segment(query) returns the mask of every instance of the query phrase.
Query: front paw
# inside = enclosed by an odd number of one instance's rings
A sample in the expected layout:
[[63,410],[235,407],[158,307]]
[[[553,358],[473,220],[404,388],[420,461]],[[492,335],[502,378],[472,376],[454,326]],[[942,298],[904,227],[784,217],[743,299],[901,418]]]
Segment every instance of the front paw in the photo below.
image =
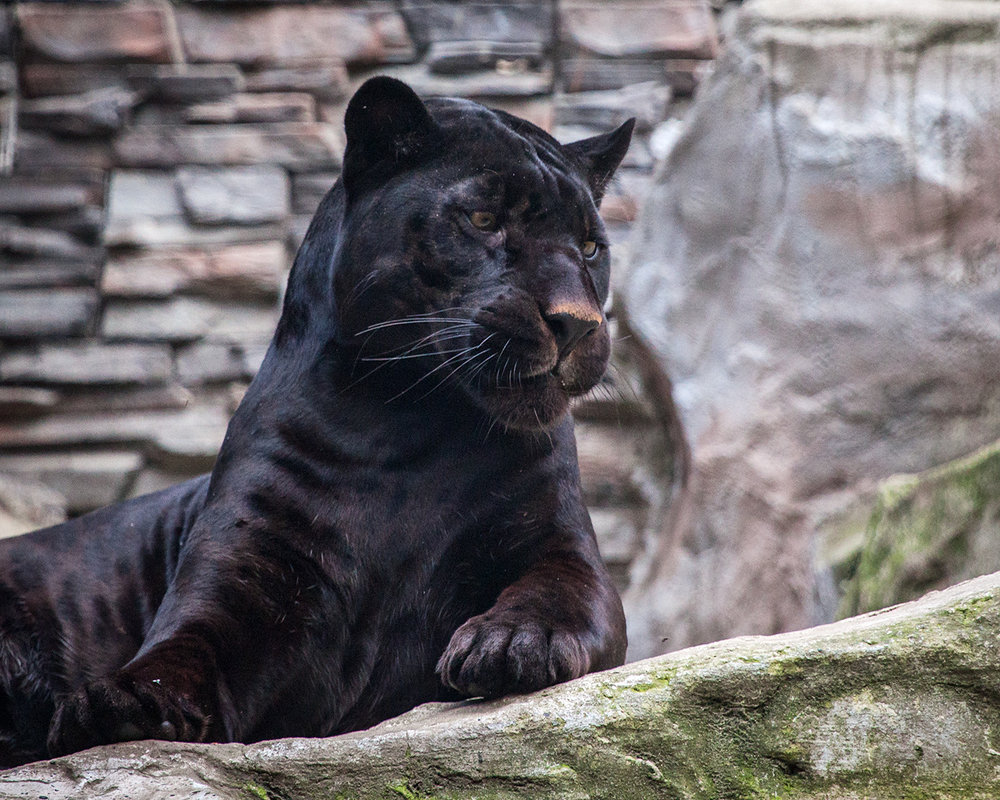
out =
[[590,657],[577,637],[563,630],[553,629],[538,621],[511,621],[488,613],[471,618],[456,630],[437,665],[437,672],[444,684],[467,696],[497,697],[509,694],[526,693],[581,676],[589,671]]
[[89,683],[63,699],[58,706],[50,724],[47,747],[53,757],[104,744],[141,739],[159,739],[189,741],[206,741],[209,718],[187,700],[155,681],[136,680],[127,675],[120,674]]

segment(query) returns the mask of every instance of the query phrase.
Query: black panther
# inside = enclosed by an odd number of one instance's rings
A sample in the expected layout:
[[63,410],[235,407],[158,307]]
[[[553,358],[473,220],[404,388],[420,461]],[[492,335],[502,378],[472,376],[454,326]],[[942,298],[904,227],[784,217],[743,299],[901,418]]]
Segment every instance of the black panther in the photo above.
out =
[[527,692],[624,662],[626,635],[621,603],[600,558],[581,494],[569,402],[594,387],[605,371],[611,342],[602,308],[609,292],[609,254],[597,204],[629,144],[633,125],[565,146],[525,120],[460,99],[422,100],[400,81],[380,76],[365,82],[348,104],[343,174],[321,203],[293,265],[280,321],[261,369],[235,412],[212,474],[0,544],[0,765],[9,766],[121,740],[152,738],[216,742],[327,735],[364,728],[428,700]]

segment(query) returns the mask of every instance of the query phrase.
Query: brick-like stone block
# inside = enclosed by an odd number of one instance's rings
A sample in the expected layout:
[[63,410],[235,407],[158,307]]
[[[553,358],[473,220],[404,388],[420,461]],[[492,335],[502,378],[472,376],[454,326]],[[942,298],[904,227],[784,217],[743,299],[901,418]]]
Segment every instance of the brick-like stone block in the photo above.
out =
[[244,78],[239,68],[231,64],[201,64],[177,66],[173,65],[167,66],[138,64],[127,66],[125,72],[127,83],[151,101],[171,103],[187,103],[211,100],[228,97],[242,90],[244,85]]
[[253,165],[227,168],[205,167],[185,167],[178,170],[177,179],[182,204],[187,217],[195,223],[213,225],[225,224],[252,225],[267,222],[280,222],[290,214],[290,184],[288,173],[282,168],[269,165]]
[[127,444],[150,444],[159,441],[170,447],[172,442],[182,443],[197,438],[216,437],[215,447],[217,452],[230,416],[224,407],[202,405],[179,411],[146,411],[126,413],[85,413],[77,415],[57,414],[37,420],[14,424],[0,420],[0,450],[35,447],[94,447]]
[[13,349],[0,352],[0,382],[51,385],[70,385],[163,383],[171,379],[173,367],[171,349],[165,345],[85,342],[62,344],[47,344],[23,350]]
[[617,58],[715,58],[718,48],[718,37],[710,4],[705,0],[617,0],[613,2],[598,0],[563,0],[560,16],[563,45],[568,56],[585,54]]
[[323,59],[338,59],[349,64],[376,64],[413,60],[413,49],[401,17],[388,3],[370,3],[355,8],[308,4],[259,8],[225,8],[179,7],[176,12],[186,57],[193,62],[223,62],[247,65],[293,65],[299,62]]
[[215,343],[196,343],[180,349],[177,355],[177,370],[178,378],[184,385],[191,386],[202,384],[246,380],[252,378],[256,370],[249,362],[241,346]]
[[556,5],[552,0],[523,0],[483,2],[452,2],[437,0],[401,0],[401,10],[419,47],[423,50],[438,42],[463,42],[470,45],[480,42],[535,44],[547,51],[551,45]]
[[17,14],[22,45],[30,58],[60,62],[85,63],[118,63],[130,61],[167,62],[171,60],[168,13],[170,7],[165,4],[134,2],[118,4],[28,2],[18,4]]
[[107,170],[112,166],[112,149],[109,141],[101,139],[80,139],[58,136],[45,131],[35,130],[21,130],[18,134],[16,147],[14,151],[14,172],[19,175],[38,174],[51,175],[54,171]]
[[94,286],[99,274],[100,265],[96,260],[81,259],[35,258],[0,255],[0,290],[15,289],[26,289],[46,287],[61,287],[81,285]]
[[305,62],[283,67],[263,67],[246,73],[246,90],[250,92],[306,92],[319,99],[332,102],[346,100],[350,90],[348,74],[343,60],[324,58],[318,60]]
[[176,382],[166,384],[152,385],[119,385],[111,388],[103,387],[74,387],[72,391],[60,395],[57,409],[60,414],[73,415],[89,415],[110,413],[150,411],[181,410],[194,407],[195,403],[206,403],[206,398],[195,398],[191,392]]
[[187,122],[198,123],[263,123],[286,122],[310,122],[316,119],[316,99],[310,94],[302,92],[242,93],[222,101],[198,104],[185,109],[184,117]]
[[48,214],[74,210],[100,200],[100,194],[94,192],[94,187],[82,183],[63,181],[57,179],[46,181],[36,178],[27,178],[20,176],[0,176],[0,214]]
[[0,419],[8,420],[36,418],[52,411],[59,402],[60,396],[58,392],[48,389],[34,387],[12,386],[0,386]]
[[166,301],[140,301],[108,300],[103,315],[102,333],[105,338],[115,340],[183,342],[202,340],[229,342],[257,342],[268,341],[273,333],[278,317],[278,307],[263,307],[257,304],[232,302],[220,303],[201,298],[176,297]]
[[0,339],[11,339],[80,336],[86,334],[91,328],[99,306],[99,299],[96,291],[91,289],[61,289],[57,291],[49,290],[0,291]]
[[74,95],[98,90],[115,88],[123,91],[128,89],[125,70],[120,65],[96,64],[22,63],[19,67],[20,84],[23,95],[27,98]]
[[[485,70],[459,75],[442,75],[431,73],[424,64],[408,66],[385,68],[369,74],[383,74],[398,78],[409,84],[419,94],[427,96],[454,96],[485,99],[492,105],[492,98],[511,98],[530,97],[550,93],[553,86],[553,74],[550,66],[540,70],[516,69],[509,71]],[[357,78],[369,77],[367,74]]]
[[39,480],[65,497],[68,511],[73,514],[83,513],[121,500],[144,463],[142,454],[132,451],[113,450],[108,451],[73,452],[54,454],[34,454],[0,455],[0,472]]
[[44,129],[55,133],[79,136],[108,136],[114,134],[124,126],[133,107],[139,98],[137,93],[112,87],[94,90],[80,95],[54,96],[24,101],[19,111],[19,123],[26,128]]
[[288,254],[281,240],[200,249],[170,248],[149,251],[113,253],[105,266],[101,286],[104,296],[122,298],[167,298],[175,294],[197,294],[216,299],[272,299],[277,297],[288,265]]
[[296,169],[339,167],[343,152],[343,141],[338,127],[325,123],[276,123],[268,125],[193,125],[185,127],[157,126],[133,129],[120,136],[115,145],[115,155],[119,165],[131,167],[170,167],[186,164],[221,165],[262,164],[270,163]]
[[109,186],[107,221],[104,232],[104,241],[109,247],[126,246],[144,246],[148,247],[221,245],[230,243],[266,241],[281,238],[283,233],[279,224],[263,224],[222,227],[192,225],[187,218],[175,173],[163,170],[116,170],[112,175]]

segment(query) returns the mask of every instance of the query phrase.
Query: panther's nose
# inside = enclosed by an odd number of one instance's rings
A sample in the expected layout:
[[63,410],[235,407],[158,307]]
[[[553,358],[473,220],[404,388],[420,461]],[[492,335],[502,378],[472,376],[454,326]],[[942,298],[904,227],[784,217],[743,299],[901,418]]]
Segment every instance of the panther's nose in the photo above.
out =
[[552,332],[558,348],[558,358],[561,362],[575,347],[579,341],[599,327],[602,321],[601,317],[582,309],[560,309],[556,308],[544,314],[544,319]]

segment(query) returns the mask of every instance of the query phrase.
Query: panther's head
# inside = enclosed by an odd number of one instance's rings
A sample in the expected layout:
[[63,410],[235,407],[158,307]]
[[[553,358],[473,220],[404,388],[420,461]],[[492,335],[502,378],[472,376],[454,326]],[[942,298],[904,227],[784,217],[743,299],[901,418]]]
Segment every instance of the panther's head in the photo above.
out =
[[593,388],[606,369],[611,346],[603,308],[609,292],[608,240],[597,209],[604,189],[628,148],[634,120],[611,133],[563,146],[539,128],[522,119],[469,101],[450,99],[421,100],[406,84],[381,76],[367,81],[350,101],[345,118],[347,141],[342,180],[346,203],[333,272],[338,344],[352,352],[356,371],[395,375],[400,402],[432,392],[461,391],[505,427],[536,430],[550,427],[566,413],[571,398]]

